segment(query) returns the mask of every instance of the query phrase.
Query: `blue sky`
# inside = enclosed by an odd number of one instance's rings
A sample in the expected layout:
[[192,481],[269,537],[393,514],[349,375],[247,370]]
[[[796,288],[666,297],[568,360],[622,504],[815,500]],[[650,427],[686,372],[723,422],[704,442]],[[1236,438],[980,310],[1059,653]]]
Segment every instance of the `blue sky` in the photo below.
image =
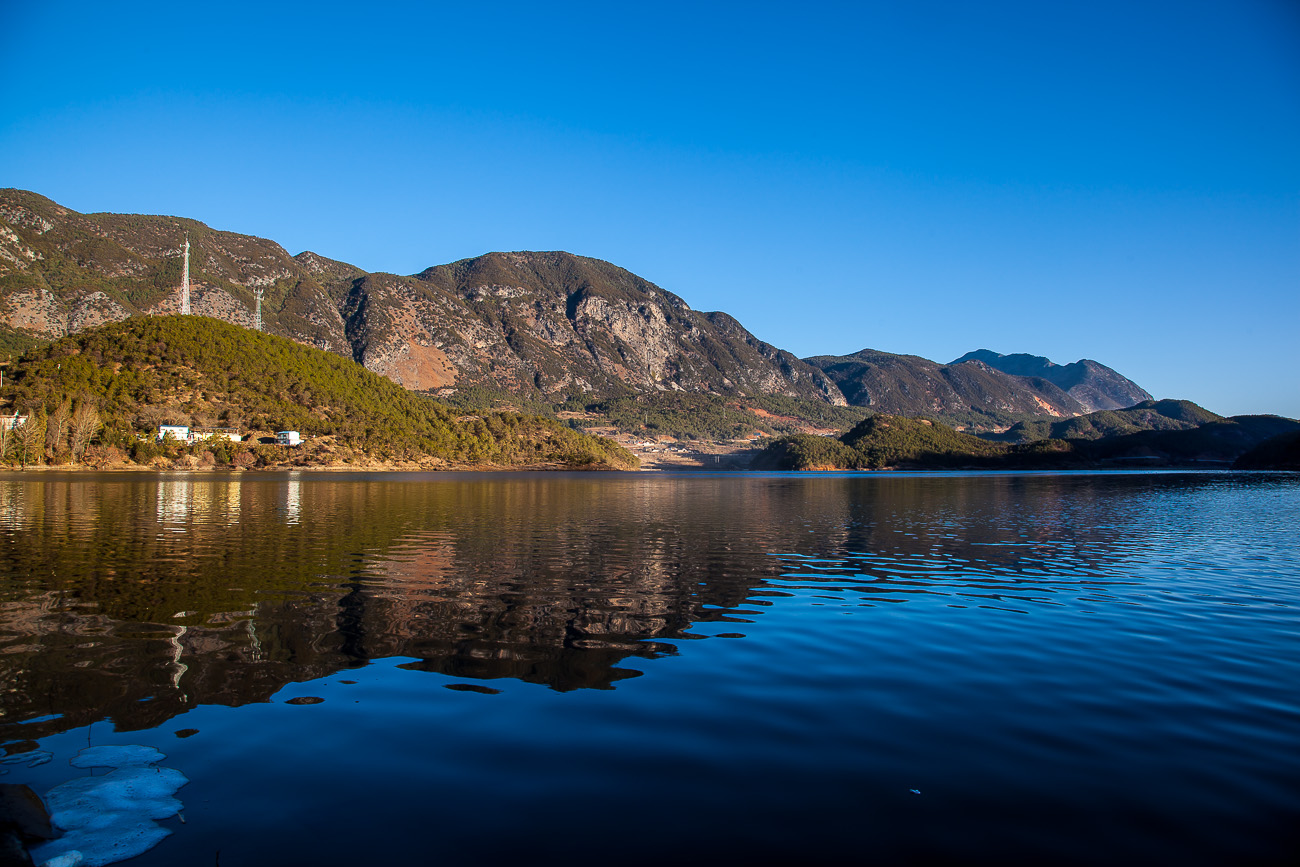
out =
[[1289,0],[1074,2],[742,3],[90,4],[0,3],[0,185],[34,190],[76,210],[178,214],[378,270],[406,273],[494,250],[566,250],[615,262],[681,296],[695,309],[728,311],[760,338],[803,356],[848,353],[867,347],[949,361],[974,348],[1045,355],[1062,364],[1087,356],[1114,367],[1160,397],[1189,398],[1219,413],[1271,412],[1300,418],[1300,2]]

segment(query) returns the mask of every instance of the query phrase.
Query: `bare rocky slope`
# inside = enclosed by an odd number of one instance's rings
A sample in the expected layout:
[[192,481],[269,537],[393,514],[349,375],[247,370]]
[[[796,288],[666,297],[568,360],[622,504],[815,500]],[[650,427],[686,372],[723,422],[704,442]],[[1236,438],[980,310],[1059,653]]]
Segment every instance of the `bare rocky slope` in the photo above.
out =
[[721,394],[776,394],[843,404],[843,396],[824,374],[787,352],[760,341],[727,314],[694,312],[681,298],[607,262],[560,252],[494,253],[428,269],[413,277],[373,274],[355,282],[343,308],[356,358],[369,367],[417,390],[435,390],[459,384],[489,383],[518,393],[535,392],[556,403],[574,397],[660,391],[711,392]]

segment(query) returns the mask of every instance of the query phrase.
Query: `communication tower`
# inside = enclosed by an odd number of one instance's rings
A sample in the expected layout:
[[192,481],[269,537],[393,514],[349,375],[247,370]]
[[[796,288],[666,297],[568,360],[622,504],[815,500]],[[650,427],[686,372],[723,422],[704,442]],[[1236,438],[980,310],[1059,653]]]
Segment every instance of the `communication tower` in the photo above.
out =
[[262,331],[262,325],[261,304],[264,290],[261,286],[254,289],[254,295],[256,304],[255,311],[255,330]]
[[184,249],[183,281],[182,279],[180,313],[183,315],[190,315],[191,311],[190,298],[189,261],[190,249],[189,237],[187,232]]

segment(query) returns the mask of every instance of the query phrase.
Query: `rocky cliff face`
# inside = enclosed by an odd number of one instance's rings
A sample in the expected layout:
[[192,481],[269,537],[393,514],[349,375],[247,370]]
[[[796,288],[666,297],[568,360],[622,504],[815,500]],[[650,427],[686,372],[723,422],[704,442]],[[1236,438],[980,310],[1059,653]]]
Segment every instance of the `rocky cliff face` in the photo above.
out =
[[673,391],[780,394],[844,405],[844,398],[824,374],[787,353],[757,339],[726,314],[694,312],[681,298],[607,262],[563,253],[495,253],[423,271],[416,279],[425,299],[445,308],[459,303],[470,315],[442,318],[442,322],[470,322],[474,328],[443,329],[434,345],[459,360],[463,368],[517,389],[531,386],[552,399],[590,393]]
[[1059,387],[1082,404],[1087,412],[1128,408],[1153,399],[1152,395],[1133,382],[1112,369],[1095,361],[1084,359],[1065,365],[1058,365],[1046,358],[1022,353],[1005,355],[984,349],[967,353],[951,364],[956,365],[974,361],[1015,376],[1042,378]]
[[839,390],[821,371],[756,338],[726,314],[695,312],[680,298],[610,263],[564,253],[496,253],[432,268],[412,277],[373,273],[305,251],[294,258],[273,241],[214,230],[196,221],[172,217],[77,213],[33,193],[0,190],[0,330],[31,339],[48,339],[135,315],[178,313],[182,247],[187,233],[191,243],[191,304],[193,312],[252,327],[255,290],[262,290],[264,330],[347,356],[415,391],[436,391],[482,384],[553,400],[661,390],[742,394],[766,393],[845,404]]

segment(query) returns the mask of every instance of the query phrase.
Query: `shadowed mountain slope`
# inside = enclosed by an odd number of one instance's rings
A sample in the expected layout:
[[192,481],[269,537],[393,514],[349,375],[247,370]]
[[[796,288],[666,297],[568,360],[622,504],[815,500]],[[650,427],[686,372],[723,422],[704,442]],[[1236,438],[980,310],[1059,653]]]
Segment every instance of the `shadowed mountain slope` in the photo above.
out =
[[977,361],[1008,374],[1025,377],[1045,379],[1066,392],[1084,406],[1087,411],[1121,409],[1152,400],[1153,396],[1132,381],[1112,369],[1092,360],[1084,359],[1065,365],[1058,365],[1046,358],[1022,353],[1005,355],[984,349],[967,353],[951,363],[955,365],[971,361]]
[[[1096,439],[1048,439],[1012,444],[1001,443],[957,432],[934,421],[874,415],[838,439],[797,434],[776,439],[754,458],[753,468],[776,470],[822,470],[898,468],[936,469],[953,468],[1005,469],[1010,470],[1172,466],[1181,467],[1224,467],[1240,459],[1238,466],[1284,467],[1294,456],[1295,441],[1284,437],[1300,434],[1300,422],[1275,416],[1240,416],[1214,419],[1185,429],[1150,429],[1109,435]],[[1256,455],[1250,451],[1267,443],[1270,448]]]
[[1233,465],[1233,469],[1264,470],[1279,470],[1300,471],[1300,430],[1293,430],[1267,439],[1239,457]]
[[998,423],[1009,424],[1024,415],[1067,417],[1085,412],[1083,405],[1057,386],[1043,379],[1011,376],[981,363],[944,365],[919,357],[865,349],[848,356],[821,356],[805,359],[809,364],[822,370],[834,381],[851,405],[861,406],[885,414],[907,416],[928,415],[977,427],[987,427]]

